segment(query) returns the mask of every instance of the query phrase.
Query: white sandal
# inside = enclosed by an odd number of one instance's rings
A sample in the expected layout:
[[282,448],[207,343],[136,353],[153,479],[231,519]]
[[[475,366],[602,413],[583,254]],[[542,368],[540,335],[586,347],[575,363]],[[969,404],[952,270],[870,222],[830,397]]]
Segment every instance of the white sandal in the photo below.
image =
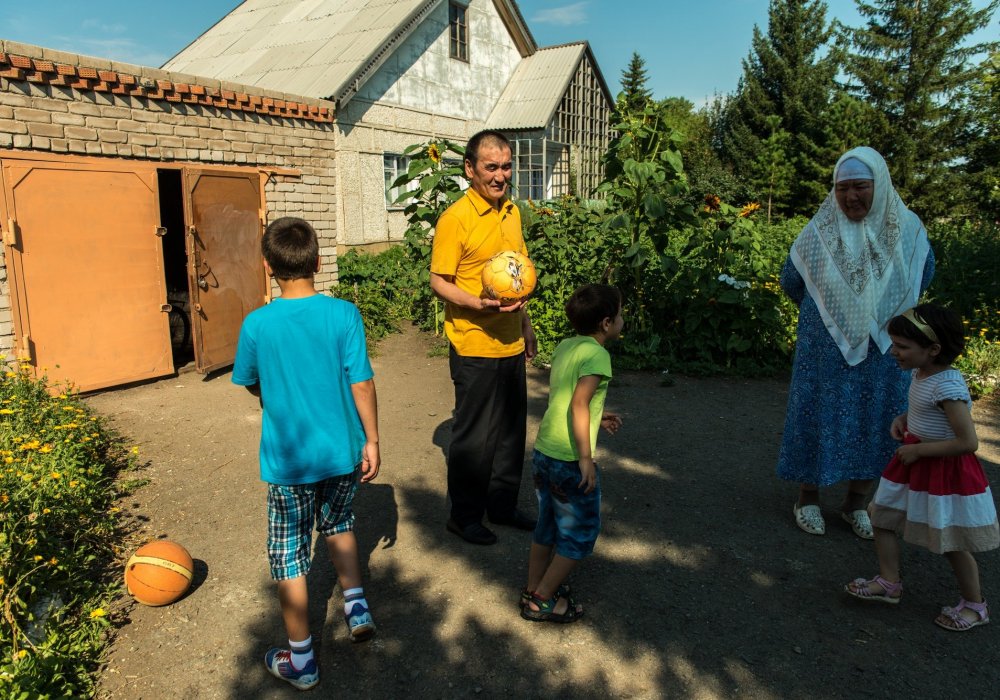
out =
[[822,516],[820,507],[817,505],[809,505],[801,506],[797,503],[793,506],[793,511],[798,527],[809,534],[818,535],[825,535],[825,522]]
[[869,516],[866,510],[862,509],[858,509],[848,513],[842,511],[841,516],[844,521],[850,524],[855,535],[866,540],[873,540],[874,536],[872,527]]

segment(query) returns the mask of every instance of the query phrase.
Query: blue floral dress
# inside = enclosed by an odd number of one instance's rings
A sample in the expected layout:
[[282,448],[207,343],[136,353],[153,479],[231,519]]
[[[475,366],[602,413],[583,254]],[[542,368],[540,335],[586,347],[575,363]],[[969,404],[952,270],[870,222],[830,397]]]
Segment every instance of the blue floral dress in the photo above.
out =
[[[889,352],[883,355],[871,339],[866,359],[854,366],[849,366],[827,330],[814,301],[807,293],[803,279],[789,259],[782,268],[780,282],[786,293],[799,307],[798,334],[784,430],[777,469],[778,477],[788,481],[825,486],[847,480],[864,480],[878,478],[899,444],[888,434],[892,420],[906,409],[910,375],[899,368]],[[933,252],[929,250],[921,282],[921,293],[927,288],[934,273],[935,263]]]

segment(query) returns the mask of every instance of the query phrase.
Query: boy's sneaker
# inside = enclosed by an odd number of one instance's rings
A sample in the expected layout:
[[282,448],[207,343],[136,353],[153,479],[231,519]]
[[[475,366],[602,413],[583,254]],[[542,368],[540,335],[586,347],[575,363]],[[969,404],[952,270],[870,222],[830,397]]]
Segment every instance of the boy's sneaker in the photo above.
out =
[[374,635],[376,629],[372,617],[368,608],[360,602],[355,602],[349,613],[345,614],[345,620],[350,632],[351,641],[356,643],[368,640]]
[[273,648],[265,654],[265,665],[272,674],[278,678],[286,681],[298,689],[307,690],[315,686],[319,681],[319,676],[315,659],[310,660],[303,669],[295,669],[290,661],[291,652],[285,649]]

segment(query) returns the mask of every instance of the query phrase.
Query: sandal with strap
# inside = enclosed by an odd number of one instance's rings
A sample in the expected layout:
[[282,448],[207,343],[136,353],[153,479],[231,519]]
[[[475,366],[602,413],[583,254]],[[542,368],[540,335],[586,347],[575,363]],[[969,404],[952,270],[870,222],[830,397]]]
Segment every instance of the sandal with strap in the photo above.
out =
[[[877,575],[871,579],[858,578],[844,586],[844,590],[850,595],[861,600],[882,602],[894,605],[900,603],[902,591],[902,581],[893,583]],[[883,589],[881,593],[871,591],[870,586],[873,582]]]
[[[559,595],[554,595],[551,599],[545,600],[532,593],[529,598],[529,603],[522,607],[520,613],[522,618],[530,621],[541,622],[572,623],[582,618],[583,612],[572,605],[567,598],[567,607],[564,613],[556,613],[555,609],[560,599]],[[534,603],[538,610],[532,610],[530,603]]]
[[[958,605],[954,607],[942,607],[941,614],[933,621],[939,626],[949,631],[964,632],[978,626],[990,623],[988,606],[985,600],[981,603],[976,603],[960,598]],[[977,614],[977,620],[970,620],[960,614],[963,609],[971,610]]]
[[[579,607],[582,613],[582,607],[577,605],[575,601],[571,596],[571,589],[569,584],[559,584],[554,597],[561,598],[567,598],[572,607]],[[522,608],[528,604],[533,594],[526,587],[521,590],[519,605]]]

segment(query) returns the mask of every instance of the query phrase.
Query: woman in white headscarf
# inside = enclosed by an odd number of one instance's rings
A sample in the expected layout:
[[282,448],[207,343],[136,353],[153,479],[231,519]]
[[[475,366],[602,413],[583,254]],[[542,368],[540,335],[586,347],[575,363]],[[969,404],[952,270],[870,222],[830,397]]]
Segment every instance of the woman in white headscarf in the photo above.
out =
[[893,187],[886,163],[877,151],[861,146],[842,155],[834,171],[834,187],[792,247],[781,274],[781,283],[789,297],[799,305],[798,335],[784,431],[777,471],[780,478],[800,484],[799,497],[792,511],[799,527],[810,534],[825,535],[825,522],[820,507],[819,488],[848,480],[848,489],[840,508],[842,517],[859,537],[872,539],[872,528],[864,505],[873,480],[878,477],[897,446],[888,432],[893,418],[905,410],[908,379],[888,352],[891,342],[885,328],[891,318],[914,306],[934,273],[934,258],[922,222],[906,207]]

